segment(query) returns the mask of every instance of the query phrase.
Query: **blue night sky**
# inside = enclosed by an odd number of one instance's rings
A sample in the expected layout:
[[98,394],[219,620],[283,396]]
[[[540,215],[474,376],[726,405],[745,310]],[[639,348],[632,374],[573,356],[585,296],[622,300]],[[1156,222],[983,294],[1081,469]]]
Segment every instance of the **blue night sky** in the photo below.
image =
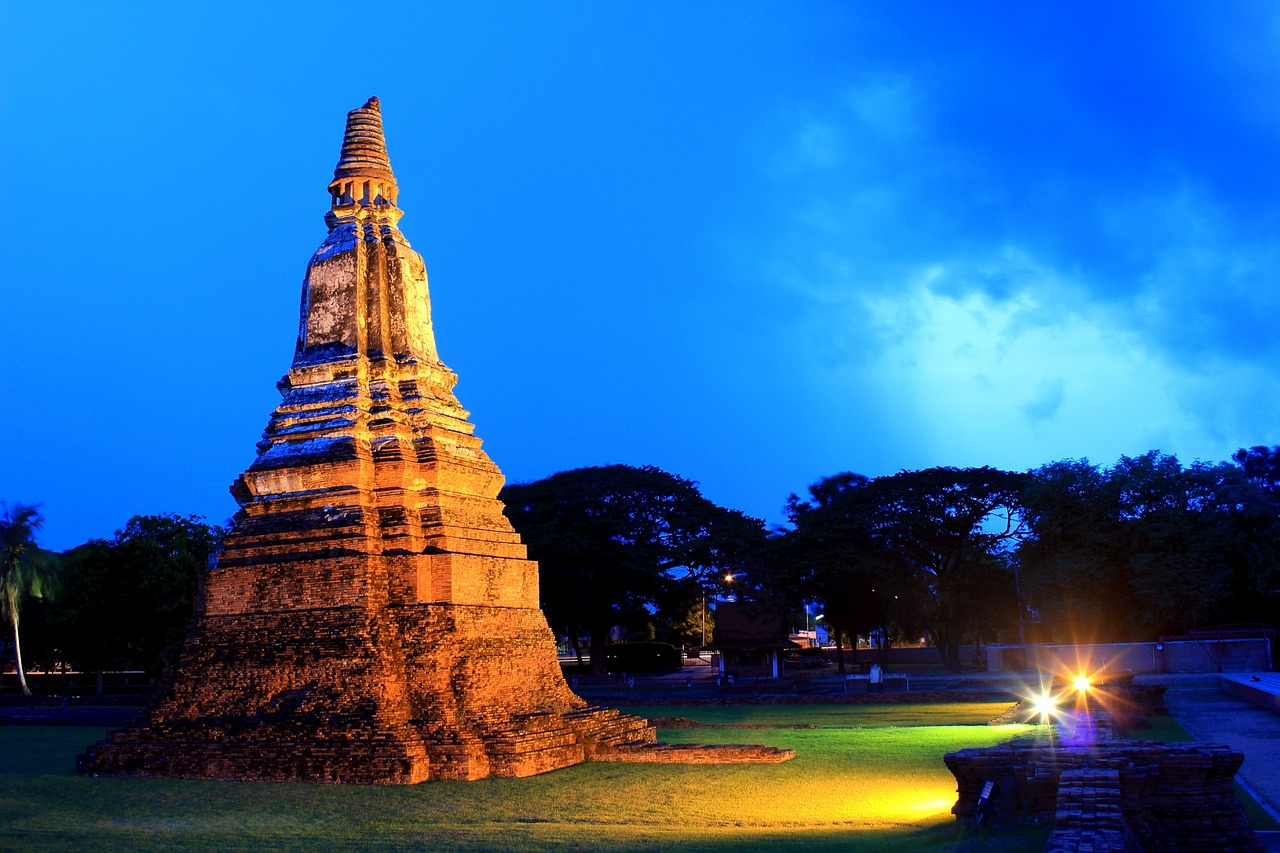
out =
[[1106,464],[1153,449],[1218,462],[1242,446],[1280,443],[1280,289],[1280,6],[1270,3],[575,2],[571,3],[0,3],[0,7],[0,183],[8,197],[0,291],[0,500],[43,504],[45,546],[60,549],[112,533],[136,513],[197,513],[221,524],[236,508],[226,488],[251,461],[293,353],[302,273],[326,231],[322,219],[347,111],[379,95],[408,239],[427,261],[440,351],[489,453],[512,482],[597,463],[653,464],[699,482],[710,499],[778,523],[787,495],[842,469],[873,475],[938,465],[1026,468],[1069,457]]

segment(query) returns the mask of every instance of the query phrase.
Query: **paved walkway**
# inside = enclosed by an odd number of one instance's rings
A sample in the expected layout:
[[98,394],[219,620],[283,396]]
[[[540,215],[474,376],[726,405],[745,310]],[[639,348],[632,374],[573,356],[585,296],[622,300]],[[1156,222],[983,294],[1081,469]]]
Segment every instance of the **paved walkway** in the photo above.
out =
[[1171,714],[1200,741],[1226,744],[1245,755],[1244,764],[1236,777],[1248,785],[1275,814],[1280,813],[1280,716],[1229,694],[1220,688],[1216,676],[1187,677],[1180,679],[1164,676],[1160,679],[1169,683],[1165,699]]

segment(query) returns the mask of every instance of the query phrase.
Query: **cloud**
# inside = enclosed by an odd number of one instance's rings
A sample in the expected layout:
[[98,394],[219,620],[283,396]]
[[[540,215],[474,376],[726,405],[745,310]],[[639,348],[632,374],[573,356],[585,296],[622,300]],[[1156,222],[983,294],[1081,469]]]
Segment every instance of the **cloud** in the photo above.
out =
[[[1083,457],[1105,460],[1158,448],[1191,458],[1224,459],[1237,447],[1265,438],[1278,413],[1276,380],[1268,368],[1223,356],[1196,363],[1174,357],[1131,320],[1141,309],[1128,302],[1113,304],[1090,299],[1091,287],[1034,260],[1026,251],[1007,247],[983,262],[955,259],[924,265],[904,275],[895,286],[858,287],[855,281],[833,282],[795,335],[810,340],[803,368],[819,376],[814,392],[863,402],[861,417],[904,439],[892,451],[905,456],[887,467],[922,467],[927,464],[980,465],[1026,468],[1057,459]],[[845,292],[844,301],[831,298],[834,292]]]
[[1064,398],[1065,380],[1060,377],[1039,380],[1037,387],[1029,400],[1020,407],[1022,411],[1031,423],[1037,423],[1050,420],[1060,411]]
[[882,73],[870,76],[848,90],[845,96],[845,103],[860,126],[881,139],[893,141],[901,141],[917,134],[921,121],[920,107],[917,103],[918,95],[909,77],[904,74]]
[[[778,334],[816,401],[812,407],[857,430],[859,444],[884,455],[881,468],[947,464],[997,464],[1019,468],[1082,455],[1102,461],[1157,448],[1189,458],[1224,459],[1240,445],[1280,443],[1280,337],[1273,326],[1280,313],[1280,206],[1273,195],[1226,171],[1206,131],[1171,121],[1156,139],[1147,114],[1094,110],[1084,94],[1071,106],[1024,104],[1030,111],[1008,139],[986,122],[956,123],[966,109],[947,102],[934,77],[887,68],[866,73],[795,113],[777,148],[790,170],[770,169],[778,215],[756,242],[763,250],[761,285],[785,294],[799,306]],[[1029,137],[1059,116],[1071,116],[1071,133]]]
[[1139,344],[1102,313],[1067,309],[1061,297],[1052,304],[1045,299],[1043,278],[1028,278],[1006,296],[994,296],[980,288],[994,265],[954,262],[930,265],[895,297],[878,296],[863,303],[879,329],[883,377],[907,391],[924,423],[932,424],[930,442],[942,451],[974,462],[983,453],[1009,458],[1014,446],[1035,446],[1055,456],[1049,448],[1082,445],[1084,436],[1100,439],[1099,431],[1114,435],[1117,422],[1137,431],[1153,421],[1166,422],[1171,414],[1166,371]]
[[818,103],[793,107],[786,119],[789,138],[768,169],[774,177],[789,180],[815,179],[829,189],[872,189],[889,184],[900,184],[906,176],[897,167],[920,160],[914,142],[919,137],[926,118],[921,106],[919,93],[907,75],[879,71],[865,75],[856,83]]
[[814,121],[805,124],[798,135],[796,147],[800,168],[828,169],[838,165],[842,159],[842,145],[839,131],[833,124]]

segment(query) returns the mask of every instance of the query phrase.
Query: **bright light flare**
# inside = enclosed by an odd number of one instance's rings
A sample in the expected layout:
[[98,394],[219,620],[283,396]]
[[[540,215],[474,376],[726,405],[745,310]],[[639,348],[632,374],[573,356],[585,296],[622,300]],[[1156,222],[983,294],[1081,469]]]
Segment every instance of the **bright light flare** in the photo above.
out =
[[1056,713],[1058,709],[1058,697],[1051,695],[1046,692],[1043,692],[1038,695],[1031,698],[1034,711],[1043,718],[1047,718]]
[[1092,685],[1091,677],[1083,674],[1079,674],[1073,680],[1073,685],[1076,690],[1081,693],[1084,693],[1088,691]]

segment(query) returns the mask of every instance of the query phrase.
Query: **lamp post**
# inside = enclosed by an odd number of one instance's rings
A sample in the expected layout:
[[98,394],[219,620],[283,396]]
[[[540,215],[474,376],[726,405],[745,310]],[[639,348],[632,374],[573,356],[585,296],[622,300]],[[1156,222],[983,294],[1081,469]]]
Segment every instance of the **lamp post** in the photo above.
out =
[[1024,619],[1024,606],[1022,600],[1020,585],[1020,579],[1017,559],[1013,559],[1013,566],[1015,578],[1015,594],[1018,612],[1019,645],[1025,645]]
[[707,643],[706,636],[706,601],[705,590],[701,597],[701,622],[702,644],[704,647]]

